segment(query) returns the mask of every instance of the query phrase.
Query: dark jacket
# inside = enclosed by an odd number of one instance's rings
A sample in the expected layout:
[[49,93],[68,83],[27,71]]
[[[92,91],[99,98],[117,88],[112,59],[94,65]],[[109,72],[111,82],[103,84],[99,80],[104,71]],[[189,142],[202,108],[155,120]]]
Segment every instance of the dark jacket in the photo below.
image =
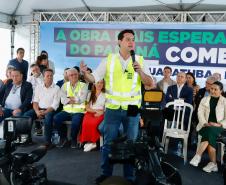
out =
[[202,99],[205,95],[206,91],[206,88],[203,88],[199,89],[199,90],[195,97],[195,101],[194,99],[195,102],[194,102],[196,106],[197,111],[198,109],[198,107]]
[[194,101],[195,107],[192,119],[193,119],[193,122],[198,123],[198,108],[200,103],[202,99],[205,95],[206,91],[206,88],[205,87],[200,89],[199,90],[195,97]]
[[[22,104],[19,108],[22,112],[26,112],[29,108],[31,104],[33,93],[33,91],[31,83],[24,81],[21,86],[21,88],[20,95]],[[4,108],[6,99],[7,98],[13,86],[13,83],[11,82],[4,85],[2,89],[1,87],[0,94],[0,103]]]
[[[182,89],[181,90],[179,97],[179,98],[183,98],[185,100],[183,101],[192,105],[193,99],[193,90],[192,88],[187,86],[188,85],[184,85]],[[167,90],[166,97],[166,103],[173,101],[176,99],[178,99],[177,94],[177,85],[171,85],[173,86],[169,86]],[[188,125],[190,110],[188,109],[185,110],[184,125],[185,129],[187,129]],[[163,114],[166,119],[168,119],[165,114],[163,110]],[[172,114],[171,112],[171,117],[172,115],[173,117],[174,109]],[[172,117],[171,121],[173,119]]]
[[[193,90],[192,88],[185,85],[184,85],[180,93],[180,94],[179,98],[183,98],[185,102],[191,104],[192,106],[193,96]],[[166,103],[173,101],[176,99],[178,99],[177,96],[177,85],[173,85],[168,87],[167,92],[165,98]]]

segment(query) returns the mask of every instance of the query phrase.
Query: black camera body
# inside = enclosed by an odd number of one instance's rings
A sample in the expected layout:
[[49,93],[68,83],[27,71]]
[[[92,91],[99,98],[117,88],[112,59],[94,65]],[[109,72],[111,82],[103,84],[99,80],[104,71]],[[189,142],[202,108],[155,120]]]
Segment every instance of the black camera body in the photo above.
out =
[[0,171],[2,171],[5,177],[10,185],[18,185],[16,184],[25,185],[43,185],[47,184],[47,175],[46,168],[44,164],[38,164],[37,162],[46,154],[47,150],[45,147],[40,147],[34,150],[30,153],[15,153],[16,146],[19,145],[18,140],[18,136],[22,134],[30,134],[31,128],[31,119],[26,117],[11,117],[13,118],[8,118],[4,120],[4,139],[0,141]]
[[177,185],[182,185],[181,177],[177,169],[170,164],[166,162],[162,161],[163,150],[161,146],[157,137],[149,135],[147,130],[143,130],[141,134],[136,141],[127,140],[125,136],[121,137],[114,141],[110,144],[111,150],[109,154],[109,159],[111,163],[115,163],[132,164],[135,168],[135,185],[168,185],[172,184]]

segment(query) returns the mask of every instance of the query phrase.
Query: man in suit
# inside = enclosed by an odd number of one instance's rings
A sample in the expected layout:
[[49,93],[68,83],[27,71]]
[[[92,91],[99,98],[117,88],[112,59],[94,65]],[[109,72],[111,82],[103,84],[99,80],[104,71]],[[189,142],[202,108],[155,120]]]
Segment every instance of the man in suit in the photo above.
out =
[[23,75],[21,71],[17,69],[14,69],[11,73],[12,82],[5,84],[2,89],[1,87],[0,94],[0,102],[1,106],[0,111],[0,122],[6,118],[12,116],[19,116],[21,115],[28,110],[31,104],[31,103],[33,92],[31,83],[24,81],[23,80]]
[[[177,74],[176,83],[178,84],[170,86],[169,86],[167,90],[166,97],[165,96],[166,103],[173,101],[177,99],[182,99],[185,100],[183,101],[192,105],[193,97],[193,90],[192,88],[185,85],[186,81],[186,75],[184,72],[180,72]],[[181,142],[178,142],[177,148],[174,144],[175,150],[175,154],[179,156],[181,156],[182,152],[181,150],[182,148],[178,146],[182,145]],[[189,119],[187,115],[189,115],[187,111],[189,111],[190,110],[186,110],[184,119],[184,126],[186,130],[188,126],[188,119]]]
[[183,72],[179,72],[177,75],[176,81],[176,85],[169,86],[167,90],[166,97],[165,96],[166,103],[173,101],[176,99],[184,99],[185,102],[191,104],[192,104],[193,96],[193,90],[192,88],[185,85],[186,81],[186,74]]

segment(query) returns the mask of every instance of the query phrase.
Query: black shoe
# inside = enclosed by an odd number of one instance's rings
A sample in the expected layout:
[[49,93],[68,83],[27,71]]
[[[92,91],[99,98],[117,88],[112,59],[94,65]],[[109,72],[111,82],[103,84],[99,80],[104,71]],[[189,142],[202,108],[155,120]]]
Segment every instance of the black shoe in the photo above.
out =
[[103,181],[109,177],[110,176],[103,175],[99,175],[101,176],[97,177],[95,181],[96,185],[98,185],[103,182]]
[[81,147],[80,143],[78,143],[75,141],[71,140],[71,148],[74,149],[81,149]]

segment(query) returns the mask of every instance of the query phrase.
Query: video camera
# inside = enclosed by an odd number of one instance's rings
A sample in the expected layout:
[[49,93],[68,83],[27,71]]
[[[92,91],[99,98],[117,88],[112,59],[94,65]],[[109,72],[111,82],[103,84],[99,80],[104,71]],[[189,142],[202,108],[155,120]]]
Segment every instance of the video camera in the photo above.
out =
[[11,117],[5,119],[3,127],[4,134],[3,139],[0,139],[0,175],[4,174],[3,175],[8,183],[6,184],[14,185],[45,185],[47,182],[47,177],[46,168],[44,164],[40,164],[36,163],[46,154],[47,150],[45,147],[40,147],[36,149],[29,153],[25,153],[23,152],[19,153],[13,152],[16,150],[16,146],[22,144],[18,141],[18,137],[22,134],[29,135],[31,131],[32,122],[30,118],[26,117]]
[[[152,132],[148,130],[140,135],[136,141],[127,140],[126,136],[121,137],[110,143],[111,151],[109,154],[109,159],[111,163],[122,163],[131,164],[135,167],[136,173],[135,185],[164,185],[168,184],[181,185],[182,183],[180,175],[176,168],[174,168],[171,164],[162,161],[163,151],[162,147],[159,142],[158,138],[150,133]],[[145,124],[150,126],[147,127],[151,129],[151,122]]]
[[[31,135],[32,119],[29,117],[9,117],[4,120],[3,131],[3,137],[5,141],[5,154],[10,153],[16,150],[15,144],[16,145],[20,142],[19,139],[21,135]],[[3,142],[4,144],[4,141],[2,141]]]

